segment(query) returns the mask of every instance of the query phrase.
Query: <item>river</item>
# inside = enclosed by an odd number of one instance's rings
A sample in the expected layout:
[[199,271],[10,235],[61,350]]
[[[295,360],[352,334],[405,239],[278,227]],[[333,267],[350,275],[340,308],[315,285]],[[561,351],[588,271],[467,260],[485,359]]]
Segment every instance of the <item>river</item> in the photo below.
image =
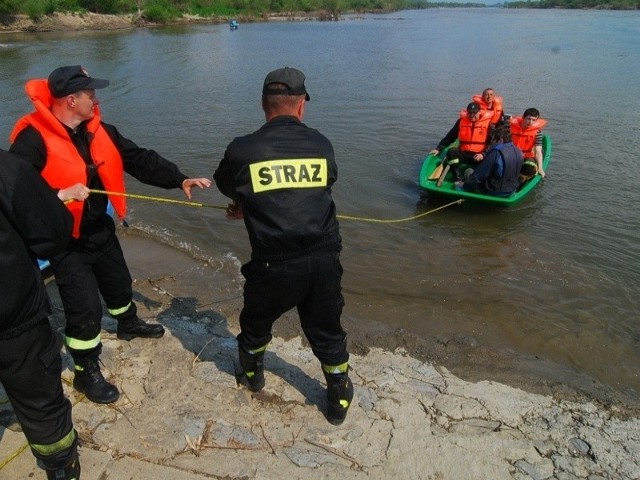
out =
[[[546,131],[553,140],[553,157],[545,179],[525,202],[506,210],[459,205],[407,222],[387,224],[342,220],[346,328],[354,323],[427,337],[457,332],[491,348],[506,348],[545,359],[640,399],[640,324],[638,318],[640,240],[637,185],[640,174],[640,12],[480,9],[434,9],[348,17],[338,22],[279,22],[243,24],[234,32],[225,25],[176,26],[115,32],[5,34],[0,37],[1,148],[7,148],[9,131],[17,118],[31,109],[22,89],[26,79],[44,76],[61,64],[82,64],[96,77],[111,79],[111,86],[99,92],[104,119],[141,145],[156,149],[192,176],[211,176],[231,138],[257,129],[263,121],[259,95],[266,72],[288,64],[304,70],[311,97],[304,122],[326,134],[334,144],[340,173],[333,193],[340,214],[379,219],[412,217],[439,205],[420,191],[416,181],[424,155],[444,136],[472,95],[490,86],[504,99],[505,113],[520,115],[527,107],[536,107],[549,122]],[[226,220],[220,211],[130,200],[129,222],[160,240],[216,264],[238,279],[238,265],[249,257],[249,246],[242,223]],[[163,192],[129,178],[129,192],[180,198],[179,191]],[[215,190],[195,193],[197,201],[223,206],[228,201]]]

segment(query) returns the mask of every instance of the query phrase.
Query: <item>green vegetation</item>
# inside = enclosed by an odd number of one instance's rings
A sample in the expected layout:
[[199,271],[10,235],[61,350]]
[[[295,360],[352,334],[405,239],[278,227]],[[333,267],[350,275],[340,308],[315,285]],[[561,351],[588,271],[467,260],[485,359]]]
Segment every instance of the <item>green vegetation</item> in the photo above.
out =
[[[186,15],[197,15],[205,18],[214,17],[228,17],[252,18],[265,17],[268,13],[325,12],[324,18],[335,18],[340,14],[346,12],[384,12],[413,9],[448,7],[484,7],[486,3],[431,2],[427,0],[0,0],[0,18],[18,14],[26,14],[35,19],[57,12],[69,12],[80,13],[91,12],[103,14],[138,14],[146,21],[166,23]],[[520,0],[504,4],[504,8],[573,8],[640,9],[640,0]]]
[[516,1],[503,4],[505,8],[537,8],[542,9],[555,8],[578,9],[597,9],[620,10],[635,10],[640,9],[640,0],[542,0],[534,1],[529,0],[525,1]]
[[327,11],[336,14],[347,11],[365,12],[380,11],[392,11],[427,7],[428,0],[0,0],[0,15],[28,14],[33,19],[56,12],[91,12],[105,14],[125,14],[138,13],[145,19],[150,21],[167,22],[186,14],[207,17],[217,16],[224,17],[238,16],[251,17],[260,17],[270,13],[281,13]]
[[387,12],[412,9],[437,8],[484,7],[486,2],[462,3],[455,1],[436,2],[427,0],[0,0],[0,18],[18,14],[27,14],[34,18],[58,12],[82,13],[89,12],[104,14],[127,14],[138,13],[145,19],[152,21],[169,21],[186,14],[204,17],[264,17],[267,13],[326,12],[337,14],[348,12]]

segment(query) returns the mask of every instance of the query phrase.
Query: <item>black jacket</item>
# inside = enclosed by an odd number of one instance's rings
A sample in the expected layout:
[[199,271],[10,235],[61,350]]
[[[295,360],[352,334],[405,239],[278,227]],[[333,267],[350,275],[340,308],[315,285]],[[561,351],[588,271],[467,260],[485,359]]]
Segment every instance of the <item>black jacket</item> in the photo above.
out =
[[[132,141],[120,134],[115,126],[103,122],[102,124],[122,156],[124,171],[128,173],[144,183],[168,189],[180,187],[187,176],[180,172],[177,166],[154,151],[139,147]],[[107,208],[108,198],[103,194],[91,194],[86,203],[81,224],[80,239],[72,241],[85,245],[101,244],[104,238],[112,233],[114,228],[112,218],[105,214]],[[10,148],[11,152],[29,162],[40,172],[45,168],[47,156],[45,143],[41,134],[31,125],[22,130]],[[89,151],[90,138],[86,128],[85,122],[74,131],[66,127],[71,140],[81,156],[89,166],[93,165]],[[89,178],[87,186],[91,189],[104,190],[100,177],[89,169]]]
[[339,226],[336,217],[336,208],[331,195],[331,187],[337,179],[337,168],[331,143],[324,135],[291,117],[282,116],[271,120],[254,133],[234,139],[227,147],[224,157],[214,175],[215,182],[222,193],[242,205],[245,223],[252,248],[252,258],[263,260],[284,260],[323,249],[340,248]]
[[50,308],[46,291],[37,263],[36,258],[46,258],[65,249],[71,238],[72,226],[72,217],[66,207],[33,168],[29,164],[6,152],[0,150],[0,330],[0,338],[10,338],[27,330],[39,322],[50,312]]

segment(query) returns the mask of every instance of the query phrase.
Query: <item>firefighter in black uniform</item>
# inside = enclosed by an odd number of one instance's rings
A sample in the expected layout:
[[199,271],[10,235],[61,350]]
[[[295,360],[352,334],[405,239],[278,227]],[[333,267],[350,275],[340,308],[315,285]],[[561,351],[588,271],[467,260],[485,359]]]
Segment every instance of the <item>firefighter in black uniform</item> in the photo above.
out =
[[193,187],[207,188],[211,182],[205,178],[187,178],[177,166],[154,151],[142,148],[119,133],[115,126],[102,122],[96,90],[107,87],[110,81],[90,77],[87,71],[79,65],[58,67],[45,79],[34,79],[27,82],[25,89],[36,110],[17,121],[11,136],[11,151],[32,164],[65,202],[70,192],[79,190],[80,196],[67,204],[74,218],[73,239],[66,251],[49,259],[58,285],[66,317],[65,340],[66,346],[74,361],[74,387],[93,402],[107,404],[119,399],[118,389],[104,378],[100,369],[102,304],[101,295],[110,315],[118,321],[117,338],[126,340],[163,337],[164,331],[162,325],[145,322],[137,316],[137,308],[132,299],[132,280],[116,234],[114,220],[106,213],[107,196],[90,190],[115,191],[109,197],[117,215],[123,219],[126,213],[124,171],[145,183],[164,188],[181,188],[189,199]]
[[50,304],[36,260],[62,251],[71,239],[72,217],[63,204],[29,164],[12,155],[0,150],[0,264],[0,290],[2,297],[0,304],[0,379],[39,466],[45,469],[49,479],[78,479],[80,468],[77,455],[77,435],[72,425],[71,405],[64,395],[61,382],[62,360],[60,354],[62,340],[61,335],[51,329],[47,316],[50,312]]
[[272,324],[285,312],[296,306],[304,333],[321,365],[327,384],[327,420],[336,425],[343,423],[353,396],[353,387],[348,375],[348,353],[346,347],[346,334],[341,326],[340,318],[344,302],[341,290],[342,268],[339,259],[341,240],[331,188],[338,176],[332,144],[324,135],[302,123],[306,103],[310,98],[306,90],[304,73],[296,69],[287,67],[270,72],[265,79],[262,94],[262,102],[266,123],[254,133],[234,139],[227,147],[224,157],[214,175],[215,182],[221,192],[233,200],[228,212],[230,216],[243,217],[252,248],[251,260],[240,269],[245,278],[243,310],[240,315],[241,332],[238,336],[239,359],[242,370],[237,379],[252,391],[259,391],[265,384],[263,365],[264,354],[271,337]]

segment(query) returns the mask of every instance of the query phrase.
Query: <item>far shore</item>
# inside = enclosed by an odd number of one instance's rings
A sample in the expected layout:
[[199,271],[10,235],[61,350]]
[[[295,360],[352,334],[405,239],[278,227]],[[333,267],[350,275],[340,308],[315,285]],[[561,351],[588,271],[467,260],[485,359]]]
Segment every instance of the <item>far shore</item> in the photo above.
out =
[[300,21],[317,20],[330,21],[339,20],[339,18],[322,11],[316,12],[303,12],[275,13],[258,17],[242,15],[236,17],[218,16],[204,17],[189,15],[185,15],[166,24],[160,24],[147,21],[141,14],[124,14],[120,15],[98,14],[89,12],[85,13],[56,13],[45,16],[36,21],[25,15],[17,15],[4,19],[0,24],[0,33],[81,31],[86,30],[102,31],[119,30],[167,25],[202,24],[223,24],[228,22],[232,19],[236,19],[240,24],[267,21]]

